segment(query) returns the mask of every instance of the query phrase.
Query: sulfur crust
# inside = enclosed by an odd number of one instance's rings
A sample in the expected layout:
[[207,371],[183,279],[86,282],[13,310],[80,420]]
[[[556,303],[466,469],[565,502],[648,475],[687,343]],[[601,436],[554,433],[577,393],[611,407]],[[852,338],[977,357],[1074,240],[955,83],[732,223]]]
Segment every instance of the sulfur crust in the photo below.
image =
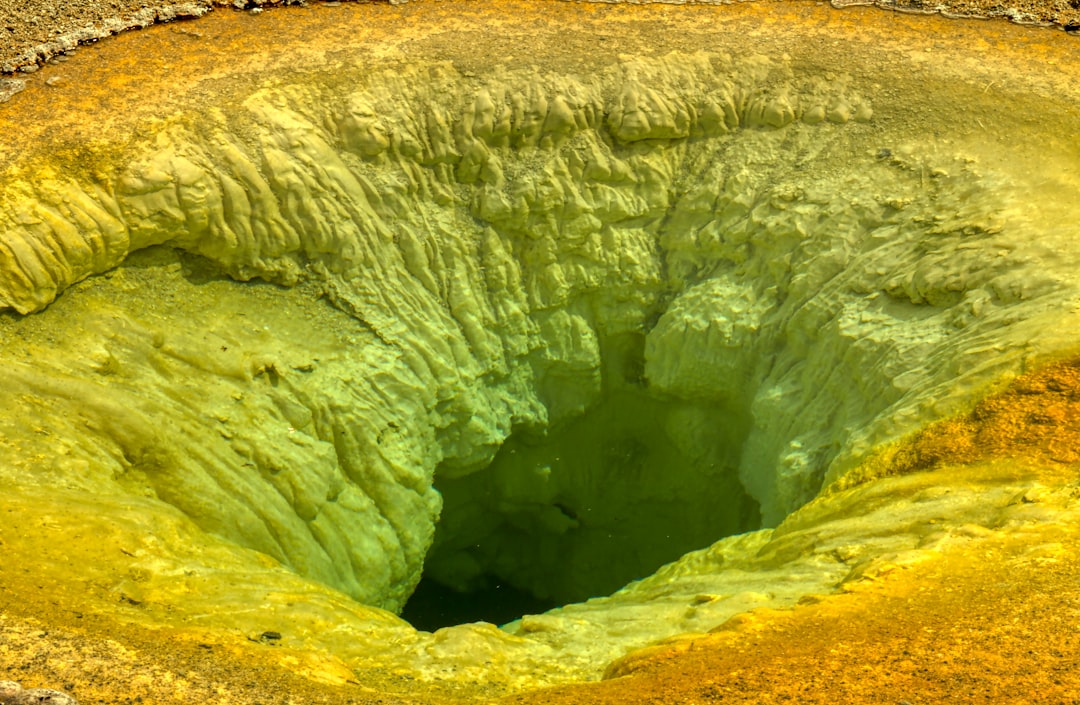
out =
[[[4,442],[0,459],[10,509],[27,518],[66,515],[59,532],[6,540],[25,556],[76,531],[88,538],[85,575],[100,588],[80,599],[126,619],[255,633],[270,619],[280,619],[298,647],[329,649],[353,669],[379,662],[429,675],[522,685],[598,675],[603,664],[632,645],[709,626],[757,604],[791,605],[802,594],[834,589],[867,554],[841,551],[859,536],[858,511],[835,505],[848,521],[798,533],[799,520],[720,542],[605,600],[523,620],[504,631],[471,625],[423,636],[380,609],[398,610],[419,578],[441,507],[433,480],[478,474],[516,426],[549,427],[600,401],[609,341],[643,330],[642,371],[652,393],[688,405],[679,441],[689,450],[711,443],[713,419],[726,415],[746,428],[730,471],[759,503],[770,527],[858,466],[870,451],[963,407],[981,391],[1069,347],[1076,316],[1076,225],[1059,214],[1077,184],[1075,144],[1053,155],[1060,170],[1029,172],[1038,138],[972,86],[935,86],[935,111],[916,124],[904,113],[915,99],[840,66],[824,74],[804,68],[805,54],[748,54],[719,40],[710,49],[624,57],[581,70],[507,67],[479,76],[448,61],[413,61],[387,69],[337,56],[331,70],[250,83],[210,109],[182,111],[143,126],[140,136],[39,153],[10,165],[0,197],[0,301],[14,312],[3,323]],[[716,502],[687,472],[685,504],[673,509],[672,522]],[[974,491],[930,508],[975,516],[982,495]],[[1013,137],[990,141],[973,127],[982,116]],[[899,503],[868,522],[879,528],[897,521]],[[1010,109],[1023,116],[1041,103],[1020,94]],[[915,550],[912,535],[902,533],[883,550]],[[628,490],[616,485],[603,490],[615,501]]]

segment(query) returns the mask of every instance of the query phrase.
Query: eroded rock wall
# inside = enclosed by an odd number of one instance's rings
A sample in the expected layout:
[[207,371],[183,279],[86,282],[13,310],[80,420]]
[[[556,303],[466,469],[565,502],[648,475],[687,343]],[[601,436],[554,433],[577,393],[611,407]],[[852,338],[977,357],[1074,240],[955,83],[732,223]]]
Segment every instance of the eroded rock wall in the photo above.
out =
[[[890,15],[869,43],[870,15],[830,13],[811,4],[756,4],[723,9],[514,4],[433,3],[396,11],[377,5],[238,16],[203,18],[192,35],[166,28],[124,38],[143,52],[119,53],[123,79],[143,71],[155,80],[47,83],[15,96],[19,119],[4,130],[0,292],[11,309],[0,318],[3,357],[0,522],[4,595],[45,595],[52,607],[196,633],[200,644],[239,641],[296,669],[298,649],[324,665],[318,677],[367,683],[434,677],[494,687],[593,677],[624,651],[679,632],[707,630],[754,606],[779,606],[933,557],[937,548],[1052,517],[1037,471],[1016,464],[889,478],[819,497],[780,526],[717,541],[613,595],[507,626],[461,625],[426,635],[368,604],[399,607],[427,561],[435,521],[481,537],[518,525],[556,533],[585,523],[595,536],[614,533],[628,510],[652,529],[714,526],[728,487],[750,492],[773,523],[834,477],[874,479],[877,466],[845,476],[866,450],[961,408],[985,385],[1075,345],[1075,87],[1069,72],[1031,66],[982,24],[951,49],[941,25]],[[644,566],[633,543],[540,560],[514,545],[477,569],[540,577],[561,568],[568,584],[605,562]],[[621,412],[641,412],[611,447],[592,447],[561,467],[503,462],[527,440],[580,442]],[[466,511],[441,514],[432,481],[478,485],[464,495]],[[468,577],[452,555],[447,578]]]
[[[372,604],[399,608],[418,576],[440,508],[431,478],[465,476],[483,469],[514,427],[563,423],[599,401],[605,344],[625,334],[644,335],[637,383],[659,397],[718,405],[745,434],[733,440],[732,467],[771,525],[816,494],[830,469],[837,475],[875,443],[894,437],[925,414],[929,390],[939,406],[1013,365],[1036,318],[1074,286],[1055,270],[1025,267],[1000,189],[1008,180],[959,150],[903,142],[873,129],[875,106],[848,76],[798,75],[788,60],[703,54],[626,61],[586,76],[503,71],[478,80],[441,63],[373,74],[356,70],[268,86],[156,127],[151,136],[82,153],[74,164],[27,164],[4,184],[0,273],[1,301],[23,314],[40,310],[75,282],[118,266],[131,251],[164,244],[206,257],[239,280],[260,278],[288,287],[305,282],[365,331],[342,346],[341,364],[297,374],[287,355],[315,358],[300,338],[283,342],[281,356],[240,360],[209,339],[190,351],[192,332],[117,331],[112,342],[137,358],[120,365],[184,383],[138,383],[137,404],[113,381],[106,396],[42,362],[8,368],[8,393],[67,400],[101,421],[59,433],[76,446],[94,445],[92,470],[63,469],[89,489],[105,466],[144,472],[148,488],[210,531],[263,552]],[[214,421],[203,389],[221,377],[269,387],[235,431],[205,445],[203,423]],[[685,448],[709,443],[711,416],[680,424]],[[158,419],[184,419],[160,450]],[[685,472],[686,502],[692,502],[698,477]]]

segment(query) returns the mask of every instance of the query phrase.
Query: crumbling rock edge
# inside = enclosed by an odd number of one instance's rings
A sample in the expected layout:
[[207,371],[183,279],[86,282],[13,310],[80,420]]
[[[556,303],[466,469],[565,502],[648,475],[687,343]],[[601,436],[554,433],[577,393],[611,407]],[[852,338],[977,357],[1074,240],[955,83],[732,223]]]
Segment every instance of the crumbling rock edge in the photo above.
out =
[[[93,43],[103,38],[134,29],[142,29],[157,23],[199,17],[212,10],[211,3],[206,0],[196,0],[192,2],[172,3],[157,7],[146,7],[126,17],[116,17],[98,25],[89,24],[81,29],[63,34],[49,41],[32,47],[2,61],[0,71],[9,73],[40,65],[52,57],[72,51],[79,45]],[[0,103],[8,100],[16,92],[0,85]]]
[[[188,0],[181,2],[164,3],[154,6],[144,6],[132,13],[122,14],[99,23],[89,23],[80,29],[62,34],[46,42],[38,44],[9,55],[0,41],[0,72],[9,74],[22,70],[32,70],[55,56],[70,52],[81,45],[95,43],[101,39],[127,31],[146,28],[154,24],[201,17],[216,7],[227,7],[239,10],[259,9],[264,6],[293,5],[308,5],[307,0]],[[0,84],[0,103],[5,102],[17,91],[10,92]],[[407,0],[388,0],[393,4],[398,4]]]

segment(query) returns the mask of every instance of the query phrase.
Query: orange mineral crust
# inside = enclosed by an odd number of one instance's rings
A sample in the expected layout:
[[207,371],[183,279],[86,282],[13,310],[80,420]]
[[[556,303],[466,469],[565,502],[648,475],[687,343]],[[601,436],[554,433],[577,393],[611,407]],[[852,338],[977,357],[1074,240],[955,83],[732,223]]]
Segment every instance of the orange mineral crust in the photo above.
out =
[[1047,536],[1032,528],[1033,535],[981,544],[976,552],[959,547],[932,562],[853,584],[851,593],[809,602],[789,612],[750,613],[720,627],[716,633],[678,640],[628,657],[611,669],[613,679],[598,684],[552,689],[508,699],[506,703],[572,705],[691,703],[801,704],[862,703],[1019,703],[1062,705],[1080,702],[1080,591],[1077,587],[1079,541],[1075,531]]
[[[1075,522],[1040,523],[1043,508],[1080,498],[1076,454],[1080,444],[1080,360],[1070,358],[1019,377],[1003,391],[979,401],[969,414],[933,424],[850,476],[861,477],[926,472],[938,477],[942,493],[954,482],[994,483],[994,478],[1034,476],[1040,488],[1017,496],[1012,503],[1033,509],[1032,519],[1008,522],[990,539],[971,541],[991,534],[980,527],[928,561],[860,573],[857,567],[839,595],[804,598],[793,611],[763,609],[740,615],[704,635],[689,635],[632,653],[610,666],[603,683],[550,689],[508,699],[506,703],[560,703],[585,705],[625,703],[965,703],[997,702],[1063,704],[1080,702],[1080,533]],[[825,497],[858,483],[841,480]]]
[[[212,14],[121,35],[17,78],[27,86],[0,107],[0,215],[8,216],[11,271],[32,315],[0,314],[0,432],[0,680],[68,691],[81,705],[149,703],[432,705],[795,703],[1080,703],[1080,362],[1075,345],[1076,200],[1080,43],[1061,31],[800,1],[680,6],[499,0],[329,4]],[[596,361],[575,353],[591,328],[557,328],[570,372],[609,364],[634,394],[687,395],[687,415],[665,417],[695,453],[716,434],[748,435],[711,405],[745,414],[777,452],[730,451],[736,483],[767,473],[806,481],[759,530],[709,540],[623,591],[498,628],[465,624],[422,632],[253,545],[230,544],[234,513],[205,529],[161,499],[173,486],[178,508],[202,496],[181,463],[266,468],[266,476],[308,479],[313,457],[336,474],[339,448],[355,453],[362,478],[388,438],[388,466],[414,479],[421,445],[393,445],[428,416],[394,416],[435,383],[386,383],[383,405],[363,406],[319,437],[303,397],[320,414],[429,348],[386,342],[377,327],[443,345],[458,323],[415,336],[404,312],[433,270],[431,310],[442,317],[464,282],[483,281],[497,304],[516,296],[518,260],[503,257],[488,223],[518,215],[472,206],[502,203],[504,178],[553,193],[566,168],[540,180],[547,153],[469,138],[501,76],[512,86],[573,97],[597,81],[592,123],[566,119],[567,161],[602,174],[595,193],[642,193],[642,209],[579,224],[623,239],[596,239],[595,258],[613,256],[610,280],[624,288],[575,300],[566,320],[590,313],[608,327],[643,289],[658,302],[645,327],[610,335],[644,348],[637,358],[596,344]],[[689,129],[637,131],[670,102],[661,91],[615,130],[604,71],[643,71],[641,96],[660,90],[649,66],[672,63],[673,96],[705,75],[693,57],[716,51],[738,66],[760,62],[806,78],[807,121],[796,123],[781,76],[747,84],[743,103],[778,105],[776,125],[724,126],[730,174],[689,158],[711,139]],[[294,272],[206,234],[227,218],[273,233],[284,206],[320,217],[357,199],[356,222],[390,224],[348,251],[334,240],[296,256],[298,274],[246,285],[221,272]],[[746,214],[716,227],[728,234],[763,204],[757,240],[728,254],[705,233],[635,281],[628,276],[657,249],[637,233],[681,213],[693,223],[720,210],[710,184],[727,184]],[[803,315],[793,333],[758,344],[760,283],[806,253],[815,277],[776,276],[786,292],[804,287],[820,305],[776,310],[777,327]],[[661,388],[647,370],[646,339],[681,286],[696,294],[668,318],[670,361],[701,363]],[[429,161],[411,139],[414,113],[390,111],[423,76],[454,75],[415,103],[427,110],[452,96],[445,140],[435,115],[415,143],[450,148]],[[768,360],[783,347],[791,366],[759,395],[697,383],[753,375],[713,364],[720,355]],[[432,392],[432,439],[452,416],[494,450],[529,416],[515,410],[490,438],[472,410]],[[650,491],[632,511],[651,515],[663,501],[688,525],[688,496],[721,486],[713,475],[690,477],[670,499]],[[507,157],[483,187],[460,181],[463,144]],[[534,363],[555,304],[538,296],[537,320],[520,329],[521,371]],[[535,523],[552,532],[585,523],[594,505],[572,508],[554,493]],[[506,240],[536,272],[560,259],[535,243],[533,222]],[[124,415],[141,416],[130,446],[95,444]],[[698,259],[686,277],[737,278],[740,285],[698,289],[667,271]],[[318,514],[305,501],[278,512],[303,537]],[[533,485],[509,485],[507,517],[535,503]],[[599,274],[571,287],[545,269],[541,285],[591,292]],[[408,554],[416,577],[434,563],[428,543]],[[787,411],[824,429],[782,435]],[[502,383],[509,374],[494,363],[462,377]],[[449,350],[440,369],[459,370],[472,341]],[[455,250],[478,242],[495,253],[479,265]],[[852,104],[823,102],[847,83],[863,87]],[[540,214],[568,211],[560,195],[532,200]],[[207,517],[215,513],[244,489],[206,496]],[[329,221],[326,234],[350,233],[351,212]],[[390,561],[373,559],[344,577],[374,575]],[[922,231],[907,253],[878,247]],[[328,483],[316,506],[336,503],[343,485]],[[640,160],[640,171],[620,170],[607,153]],[[725,308],[698,316],[695,305],[725,297]],[[366,80],[381,91],[377,110],[363,101]],[[387,505],[396,517],[415,518],[417,504]],[[431,473],[450,466],[432,440]],[[330,442],[359,428],[372,443]],[[851,257],[853,274],[816,266]],[[525,675],[498,681],[500,658]],[[592,260],[568,249],[566,272]],[[594,484],[608,501],[622,477]],[[347,525],[353,537],[384,514]],[[420,507],[445,523],[444,503]],[[496,326],[477,317],[477,340]],[[823,456],[851,446],[834,467]],[[932,368],[935,385],[911,382]],[[798,372],[811,357],[819,376]],[[610,549],[592,564],[621,559]],[[846,173],[867,171],[869,187]]]
[[885,449],[863,467],[837,482],[833,489],[849,487],[867,477],[893,475],[959,464],[970,464],[991,459],[1021,460],[1052,468],[1071,466],[1080,461],[1080,360],[1072,359],[1054,363],[1017,379],[1004,390],[977,403],[969,413],[932,424],[904,442]]
[[[448,0],[439,2],[412,2],[399,6],[352,3],[275,8],[256,14],[218,10],[197,20],[176,21],[113,37],[32,74],[20,75],[27,88],[0,107],[0,166],[17,153],[72,142],[89,143],[127,133],[142,120],[213,101],[242,85],[259,85],[270,75],[302,74],[343,50],[361,51],[377,64],[393,65],[412,60],[448,59],[464,70],[480,72],[495,66],[537,66],[572,71],[600,65],[626,53],[658,55],[700,48],[703,37],[715,32],[745,37],[748,52],[781,51],[804,42],[817,43],[823,56],[843,51],[846,44],[861,52],[871,46],[880,59],[859,69],[884,74],[896,59],[910,56],[944,74],[977,76],[1000,69],[1040,75],[1038,89],[1049,95],[1077,95],[1071,67],[1080,62],[1080,44],[1056,31],[991,22],[894,13],[870,7],[831,8],[820,2],[767,2],[681,6],[505,0],[478,2]],[[986,79],[988,90],[1009,82],[1003,71]]]

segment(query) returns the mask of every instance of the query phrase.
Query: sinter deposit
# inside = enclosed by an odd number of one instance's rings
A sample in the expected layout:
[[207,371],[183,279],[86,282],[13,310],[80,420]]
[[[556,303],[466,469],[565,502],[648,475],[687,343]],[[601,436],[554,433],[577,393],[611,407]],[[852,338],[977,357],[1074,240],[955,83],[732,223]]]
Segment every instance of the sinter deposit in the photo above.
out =
[[[65,551],[94,590],[80,599],[130,620],[257,635],[273,628],[291,648],[324,648],[350,668],[389,668],[515,685],[595,676],[625,650],[681,632],[707,630],[734,614],[833,589],[876,556],[922,546],[909,524],[942,511],[993,524],[1000,507],[974,491],[848,506],[840,519],[816,508],[774,527],[882,446],[952,412],[1028,364],[1074,347],[1080,265],[1078,220],[1061,217],[1079,183],[1075,142],[1049,149],[1018,127],[1034,98],[1003,109],[984,89],[902,65],[886,76],[855,71],[847,50],[817,55],[810,44],[747,51],[730,32],[678,51],[603,56],[574,68],[509,62],[478,74],[443,56],[380,64],[345,48],[324,66],[233,84],[209,105],[190,105],[117,136],[30,153],[8,165],[0,190],[0,327],[0,472],[5,506],[38,529],[8,536],[5,551]],[[426,570],[432,580],[467,590],[494,580],[561,603],[621,591],[506,625],[461,625],[428,636],[395,617]],[[1046,108],[1058,135],[1076,134],[1075,114]]]

